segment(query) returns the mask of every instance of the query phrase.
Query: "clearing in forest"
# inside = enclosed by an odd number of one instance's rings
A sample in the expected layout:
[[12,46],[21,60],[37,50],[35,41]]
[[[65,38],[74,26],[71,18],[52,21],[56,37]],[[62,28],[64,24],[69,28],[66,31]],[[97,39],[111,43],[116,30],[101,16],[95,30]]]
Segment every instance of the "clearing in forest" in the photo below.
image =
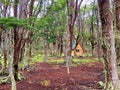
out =
[[[66,69],[65,65],[61,64],[49,63],[36,63],[30,67],[27,71],[22,71],[24,76],[26,79],[22,81],[18,81],[17,84],[17,90],[102,90],[102,88],[99,83],[104,81],[103,64],[99,62],[91,62],[93,63],[81,64],[77,64],[71,67],[70,70],[70,74],[68,74],[66,73]],[[11,86],[10,84],[4,84],[0,85],[0,90],[10,90]]]

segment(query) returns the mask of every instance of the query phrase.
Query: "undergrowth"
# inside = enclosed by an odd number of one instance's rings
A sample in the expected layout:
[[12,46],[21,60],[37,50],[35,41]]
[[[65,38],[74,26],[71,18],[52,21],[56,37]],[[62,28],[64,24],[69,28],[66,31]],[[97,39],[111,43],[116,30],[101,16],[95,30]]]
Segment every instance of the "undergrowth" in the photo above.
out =
[[[85,58],[80,57],[82,58],[73,58],[73,63],[77,63],[86,64],[95,62],[99,62],[100,61],[96,58],[83,57]],[[62,57],[57,58],[59,57],[51,57],[51,56],[47,58],[49,59],[48,62],[50,63],[54,63],[58,64],[65,63],[65,59]],[[44,62],[44,56],[41,54],[40,54],[33,56],[31,59],[31,64],[33,64],[37,62]]]

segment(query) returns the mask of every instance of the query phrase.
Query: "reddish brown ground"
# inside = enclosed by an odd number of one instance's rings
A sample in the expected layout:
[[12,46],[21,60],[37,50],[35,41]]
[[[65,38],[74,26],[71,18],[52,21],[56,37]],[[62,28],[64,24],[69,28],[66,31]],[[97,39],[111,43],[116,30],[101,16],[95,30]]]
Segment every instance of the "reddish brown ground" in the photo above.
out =
[[[95,62],[97,63],[87,64],[85,65],[81,64],[77,67],[71,67],[70,72],[72,73],[68,74],[66,72],[66,67],[63,65],[52,64],[44,63],[38,63],[34,65],[34,69],[33,66],[29,71],[25,71],[24,74],[24,75],[26,78],[25,80],[17,82],[17,90],[102,90],[102,89],[98,83],[100,81],[104,81],[103,66],[101,63]],[[0,90],[10,90],[10,87],[12,87],[8,84],[3,84],[5,85],[0,85]]]

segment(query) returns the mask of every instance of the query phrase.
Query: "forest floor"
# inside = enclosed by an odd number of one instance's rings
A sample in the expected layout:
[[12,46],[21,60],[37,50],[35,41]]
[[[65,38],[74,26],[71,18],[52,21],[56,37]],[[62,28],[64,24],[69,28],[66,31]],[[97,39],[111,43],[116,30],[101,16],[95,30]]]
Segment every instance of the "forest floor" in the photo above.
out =
[[[17,90],[102,90],[102,88],[99,83],[100,82],[104,82],[103,64],[99,62],[91,62],[93,63],[83,64],[77,64],[77,65],[70,68],[70,74],[68,74],[66,73],[66,69],[65,65],[61,64],[47,63],[36,63],[30,67],[27,71],[21,71],[23,74],[25,78],[25,80],[17,82]],[[0,90],[10,90],[11,88],[11,84],[4,84],[0,85]]]

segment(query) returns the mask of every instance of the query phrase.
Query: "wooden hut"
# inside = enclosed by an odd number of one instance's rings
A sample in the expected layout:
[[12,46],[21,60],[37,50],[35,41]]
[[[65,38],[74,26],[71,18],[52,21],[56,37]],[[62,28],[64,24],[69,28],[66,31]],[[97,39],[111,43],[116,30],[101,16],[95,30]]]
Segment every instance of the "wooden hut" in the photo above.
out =
[[79,44],[81,43],[73,43],[72,46],[71,56],[75,56],[79,57],[83,55],[83,50],[81,45]]

